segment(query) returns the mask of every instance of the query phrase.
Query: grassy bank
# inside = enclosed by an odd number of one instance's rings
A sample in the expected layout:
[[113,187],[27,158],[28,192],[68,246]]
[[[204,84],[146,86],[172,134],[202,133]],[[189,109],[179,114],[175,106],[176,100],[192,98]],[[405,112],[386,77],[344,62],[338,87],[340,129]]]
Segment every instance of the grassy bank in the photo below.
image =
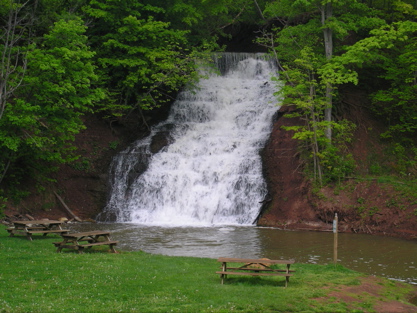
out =
[[383,279],[378,280],[379,295],[363,294],[354,304],[327,295],[344,287],[360,286],[363,275],[340,266],[328,265],[294,264],[295,274],[291,279],[288,287],[284,289],[284,277],[249,277],[231,276],[224,286],[220,284],[219,276],[213,273],[220,267],[214,259],[183,257],[172,257],[148,254],[143,252],[123,252],[116,254],[107,253],[106,248],[93,250],[84,254],[77,254],[72,251],[56,253],[52,242],[57,241],[57,236],[44,237],[36,236],[32,243],[22,236],[9,237],[3,226],[0,227],[0,312],[132,312],[303,312],[373,312],[376,302],[396,300],[404,303],[413,286],[397,283]]

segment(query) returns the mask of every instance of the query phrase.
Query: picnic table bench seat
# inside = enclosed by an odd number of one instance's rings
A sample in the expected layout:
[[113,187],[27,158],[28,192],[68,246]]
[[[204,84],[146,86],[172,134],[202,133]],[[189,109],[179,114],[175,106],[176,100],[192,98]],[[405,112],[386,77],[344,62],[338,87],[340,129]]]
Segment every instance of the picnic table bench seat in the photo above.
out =
[[73,249],[78,251],[78,253],[82,253],[85,248],[90,248],[96,246],[104,245],[108,245],[113,253],[117,253],[114,247],[118,244],[118,241],[110,240],[110,232],[106,231],[89,231],[91,232],[74,233],[66,234],[62,234],[63,240],[62,242],[56,242],[52,243],[57,247],[57,252],[61,252],[63,248],[69,249]]
[[[248,271],[263,272],[261,271],[270,272],[271,270],[272,269],[264,268],[251,268],[233,267],[227,267],[228,270],[237,270]],[[287,273],[287,270],[285,269],[275,269],[274,267],[273,271],[276,272],[282,272]],[[289,274],[291,272],[295,272],[295,270],[288,270]]]
[[85,244],[81,244],[78,246],[83,247],[89,247],[101,245],[117,245],[118,243],[118,241],[98,241],[100,242],[96,242]]
[[[294,260],[280,260],[258,259],[230,258],[219,258],[217,261],[222,263],[222,271],[216,271],[216,274],[219,274],[221,278],[221,283],[223,284],[228,275],[259,276],[282,276],[286,278],[285,283],[285,287],[287,287],[289,281],[289,277],[293,276],[294,270],[290,270],[290,265],[294,263]],[[273,268],[270,266],[276,264],[285,264],[287,269],[281,269]],[[243,266],[228,266],[227,263],[243,263]]]
[[216,274],[229,275],[239,275],[258,276],[280,276],[289,277],[293,276],[293,274],[281,273],[276,272],[272,273],[264,273],[266,272],[261,273],[256,271],[252,272],[239,272],[221,271],[217,271]]
[[77,250],[79,253],[83,253],[84,248],[90,248],[94,246],[107,245],[109,246],[112,251],[112,252],[116,252],[114,248],[114,246],[118,244],[118,241],[100,241],[98,242],[91,242],[84,244],[69,242],[65,243],[61,242],[54,242],[53,244],[58,248],[58,252],[59,252],[64,248]]

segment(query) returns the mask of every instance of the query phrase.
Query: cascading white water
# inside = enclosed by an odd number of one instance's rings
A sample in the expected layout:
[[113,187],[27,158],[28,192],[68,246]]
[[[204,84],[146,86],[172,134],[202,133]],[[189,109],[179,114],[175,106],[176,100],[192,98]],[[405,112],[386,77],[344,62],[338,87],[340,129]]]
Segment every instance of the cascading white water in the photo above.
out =
[[[269,136],[273,117],[277,110],[277,101],[273,94],[276,88],[270,78],[277,75],[276,67],[261,54],[238,54],[226,53],[216,61],[222,75],[210,73],[208,79],[200,80],[197,91],[187,90],[181,92],[172,107],[168,119],[155,127],[147,138],[139,141],[114,159],[111,171],[112,179],[110,201],[99,219],[159,225],[191,225],[195,226],[218,225],[252,224],[258,213],[266,192],[266,186],[262,173],[262,166],[259,152]],[[169,138],[170,144],[153,155],[151,147],[153,140],[162,134]]]

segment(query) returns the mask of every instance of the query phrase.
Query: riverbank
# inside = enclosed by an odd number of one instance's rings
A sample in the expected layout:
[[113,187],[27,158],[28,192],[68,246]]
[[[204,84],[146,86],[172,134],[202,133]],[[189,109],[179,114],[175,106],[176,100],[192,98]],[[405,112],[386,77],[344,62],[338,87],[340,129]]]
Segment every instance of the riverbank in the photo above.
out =
[[388,312],[392,313],[417,312],[417,307],[408,302],[417,295],[417,290],[414,286],[374,276],[367,276],[340,266],[330,265],[294,264],[292,268],[296,271],[287,288],[284,288],[284,280],[280,277],[230,277],[225,285],[220,285],[220,278],[214,273],[220,267],[215,259],[191,257],[171,257],[140,252],[128,252],[122,251],[117,254],[107,253],[106,249],[95,248],[92,252],[79,255],[73,252],[55,253],[55,248],[52,243],[56,241],[57,237],[37,237],[31,242],[22,237],[9,237],[3,226],[0,226],[0,260],[2,267],[0,278],[3,288],[0,289],[0,312],[24,312],[197,312]]

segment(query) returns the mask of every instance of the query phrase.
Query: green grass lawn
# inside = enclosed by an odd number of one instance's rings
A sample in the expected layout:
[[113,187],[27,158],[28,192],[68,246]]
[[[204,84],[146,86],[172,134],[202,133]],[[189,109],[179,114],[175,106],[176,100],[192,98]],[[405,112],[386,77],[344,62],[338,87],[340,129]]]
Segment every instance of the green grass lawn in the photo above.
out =
[[[35,235],[32,242],[21,236],[9,237],[3,226],[0,226],[0,312],[75,312],[79,313],[98,312],[252,312],[349,312],[344,301],[319,301],[315,298],[326,297],[327,293],[339,286],[351,286],[360,284],[360,279],[363,275],[340,266],[329,265],[325,266],[295,263],[292,267],[296,271],[290,280],[288,288],[284,288],[285,277],[264,277],[230,276],[224,285],[220,285],[220,278],[215,273],[221,265],[214,259],[185,257],[171,257],[138,252],[121,252],[117,254],[107,253],[108,246],[96,247],[82,255],[68,249],[59,254],[52,243],[60,239],[54,235],[43,236]],[[386,298],[404,301],[412,287],[408,285],[398,289],[398,284],[383,279]],[[363,312],[372,312],[372,298],[365,298]]]

